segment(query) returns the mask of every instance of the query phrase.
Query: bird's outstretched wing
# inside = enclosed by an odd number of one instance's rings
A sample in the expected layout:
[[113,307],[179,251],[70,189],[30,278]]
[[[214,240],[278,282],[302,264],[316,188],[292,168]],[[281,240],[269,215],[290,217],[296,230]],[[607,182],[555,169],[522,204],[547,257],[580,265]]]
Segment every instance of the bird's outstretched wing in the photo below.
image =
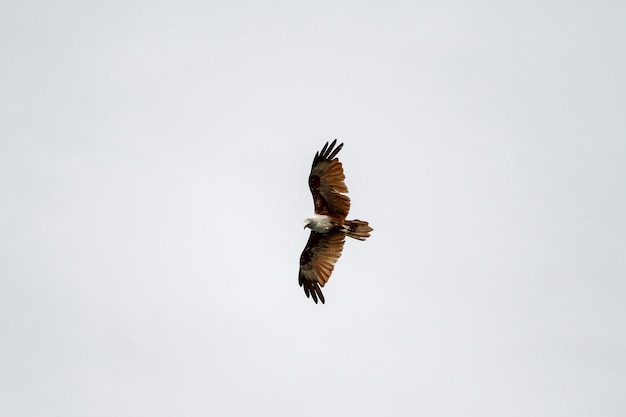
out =
[[310,237],[300,258],[299,281],[299,285],[303,287],[307,297],[312,297],[316,304],[319,298],[323,304],[325,300],[320,288],[324,286],[329,279],[335,264],[340,257],[342,252],[345,240],[345,234],[341,232],[323,234],[312,231]]
[[337,217],[343,219],[347,216],[350,208],[350,199],[346,194],[348,189],[345,183],[345,177],[341,163],[336,156],[338,152],[342,149],[343,143],[335,148],[337,140],[335,139],[331,144],[327,142],[321,151],[316,153],[309,178],[309,186],[313,197],[315,208],[315,213]]

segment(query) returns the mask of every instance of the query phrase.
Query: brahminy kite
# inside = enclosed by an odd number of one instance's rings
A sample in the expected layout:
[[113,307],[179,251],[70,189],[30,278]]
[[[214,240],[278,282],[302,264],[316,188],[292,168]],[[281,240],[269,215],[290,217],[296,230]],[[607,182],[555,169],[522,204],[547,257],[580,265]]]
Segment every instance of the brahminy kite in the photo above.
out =
[[369,237],[372,229],[366,221],[356,220],[346,220],[350,207],[350,199],[346,194],[348,189],[345,183],[345,177],[341,163],[336,156],[343,147],[343,143],[336,147],[336,139],[331,143],[326,143],[320,152],[315,155],[308,181],[313,198],[315,215],[304,220],[304,228],[311,228],[311,233],[307,243],[300,257],[299,284],[303,288],[307,297],[312,297],[316,304],[319,300],[325,304],[325,300],[320,288],[328,282],[337,261],[341,256],[346,236],[362,241]]

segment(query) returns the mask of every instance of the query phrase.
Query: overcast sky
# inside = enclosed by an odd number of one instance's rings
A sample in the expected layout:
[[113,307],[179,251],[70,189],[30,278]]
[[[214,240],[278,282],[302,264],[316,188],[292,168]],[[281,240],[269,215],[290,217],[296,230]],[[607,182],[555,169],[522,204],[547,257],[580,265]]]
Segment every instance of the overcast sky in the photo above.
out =
[[[0,357],[0,416],[49,416],[377,416],[584,417],[626,415],[626,8],[624,1],[389,1],[385,2],[37,1],[4,2],[0,7]],[[352,202],[350,217],[369,221],[375,230],[368,242],[349,241],[325,291],[326,305],[314,304],[297,284],[298,260],[308,236],[301,223],[314,210],[306,181],[314,153],[335,137],[346,144],[341,152]]]

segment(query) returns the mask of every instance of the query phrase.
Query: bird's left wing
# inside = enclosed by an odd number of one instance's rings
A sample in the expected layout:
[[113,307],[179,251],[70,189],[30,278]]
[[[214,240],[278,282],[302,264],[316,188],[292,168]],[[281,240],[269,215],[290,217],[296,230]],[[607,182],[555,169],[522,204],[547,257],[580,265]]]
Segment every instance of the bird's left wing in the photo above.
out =
[[336,156],[343,146],[343,143],[335,148],[337,140],[336,139],[331,143],[326,143],[320,152],[316,152],[309,177],[309,187],[313,197],[315,209],[315,213],[336,217],[345,218],[349,212],[350,206],[350,198],[345,194],[349,192],[345,182],[345,177],[342,164]]

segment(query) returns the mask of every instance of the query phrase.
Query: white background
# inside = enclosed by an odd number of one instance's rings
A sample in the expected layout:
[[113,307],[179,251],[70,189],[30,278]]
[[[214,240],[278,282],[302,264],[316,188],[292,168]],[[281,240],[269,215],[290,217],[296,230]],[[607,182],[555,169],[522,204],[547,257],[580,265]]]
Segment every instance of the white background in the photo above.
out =
[[[0,275],[0,415],[7,416],[525,416],[621,416],[626,414],[626,29],[626,3],[617,1],[460,1],[369,2],[43,1],[5,2],[0,8]],[[314,153],[335,137],[346,144],[340,154],[353,204],[350,216],[370,221],[375,230],[368,242],[349,241],[325,291],[326,305],[315,305],[297,285],[298,258],[308,237],[301,220],[313,213],[307,178]]]

